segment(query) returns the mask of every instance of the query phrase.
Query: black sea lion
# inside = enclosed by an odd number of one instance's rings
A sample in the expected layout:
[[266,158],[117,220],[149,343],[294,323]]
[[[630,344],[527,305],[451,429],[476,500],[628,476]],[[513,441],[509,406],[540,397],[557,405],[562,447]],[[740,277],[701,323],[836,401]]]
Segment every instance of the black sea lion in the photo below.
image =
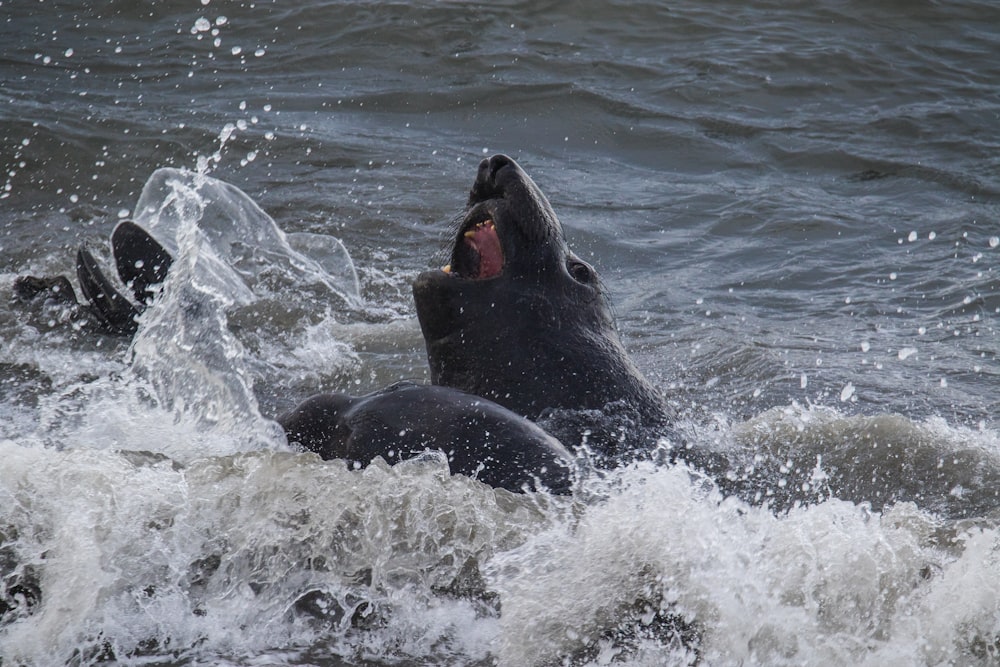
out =
[[429,449],[445,452],[452,473],[474,477],[491,486],[517,492],[542,487],[554,493],[569,493],[571,484],[572,455],[558,441],[533,423],[490,401],[449,388],[401,382],[360,398],[342,394],[321,394],[312,397],[278,419],[286,432],[290,443],[296,443],[326,459],[342,459],[363,467],[379,456],[391,463],[416,456]]
[[412,289],[434,383],[455,388],[490,399],[534,420],[556,411],[577,411],[579,418],[571,418],[582,436],[593,429],[608,430],[598,417],[607,409],[635,427],[629,434],[605,433],[604,442],[590,441],[599,454],[614,456],[651,445],[650,436],[668,423],[670,413],[660,393],[639,373],[620,341],[607,296],[595,269],[572,253],[564,238],[563,229],[545,196],[514,160],[501,154],[482,161],[453,245],[449,266],[420,274]]

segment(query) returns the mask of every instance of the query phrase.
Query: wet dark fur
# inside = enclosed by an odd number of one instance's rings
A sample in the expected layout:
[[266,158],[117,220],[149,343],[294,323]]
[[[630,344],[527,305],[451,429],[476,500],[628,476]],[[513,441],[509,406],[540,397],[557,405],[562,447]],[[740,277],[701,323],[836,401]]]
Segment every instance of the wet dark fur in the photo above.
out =
[[363,466],[378,456],[391,463],[419,455],[429,449],[445,452],[452,473],[472,476],[492,486],[517,492],[545,488],[556,493],[569,493],[573,458],[559,442],[533,423],[490,401],[449,388],[401,382],[363,397],[355,397],[344,394],[322,394],[313,396],[279,419],[290,440],[326,459],[340,459]]

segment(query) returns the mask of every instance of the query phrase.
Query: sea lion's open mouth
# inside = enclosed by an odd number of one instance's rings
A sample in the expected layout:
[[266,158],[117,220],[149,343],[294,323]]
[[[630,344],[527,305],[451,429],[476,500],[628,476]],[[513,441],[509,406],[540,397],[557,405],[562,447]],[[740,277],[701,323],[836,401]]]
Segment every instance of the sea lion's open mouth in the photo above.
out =
[[476,216],[468,218],[457,236],[452,254],[451,263],[442,269],[445,273],[462,278],[479,280],[492,278],[500,275],[504,267],[504,254],[493,218]]

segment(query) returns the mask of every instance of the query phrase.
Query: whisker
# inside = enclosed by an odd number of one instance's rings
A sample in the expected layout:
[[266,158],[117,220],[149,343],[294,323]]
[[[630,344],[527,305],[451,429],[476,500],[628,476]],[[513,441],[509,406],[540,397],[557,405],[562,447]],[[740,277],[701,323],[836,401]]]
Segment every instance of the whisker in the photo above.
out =
[[436,264],[444,264],[450,261],[455,239],[460,231],[465,219],[465,212],[460,212],[452,217],[443,231],[444,237],[442,241],[442,246],[434,253],[433,262]]
[[463,211],[455,215],[449,223],[448,228],[452,237],[456,236],[460,230],[466,217],[466,212]]

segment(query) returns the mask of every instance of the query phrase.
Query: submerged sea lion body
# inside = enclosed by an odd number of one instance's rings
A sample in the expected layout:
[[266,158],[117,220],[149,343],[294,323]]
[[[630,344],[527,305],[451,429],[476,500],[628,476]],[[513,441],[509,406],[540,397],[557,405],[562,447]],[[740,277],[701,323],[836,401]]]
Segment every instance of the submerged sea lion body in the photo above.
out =
[[569,493],[573,457],[558,441],[533,423],[490,401],[449,388],[401,382],[360,398],[340,393],[313,396],[278,419],[287,433],[289,441],[317,453],[324,459],[340,459],[359,466],[367,465],[378,456],[390,463],[414,457],[428,450],[440,450],[447,456],[452,473],[474,477],[491,486],[516,491],[546,489],[555,493]]
[[454,245],[449,266],[420,274],[414,283],[413,291],[434,384],[452,387],[490,399],[528,418],[537,419],[556,413],[576,412],[576,416],[559,423],[576,423],[578,432],[563,441],[575,446],[588,431],[609,430],[599,417],[607,408],[634,425],[630,434],[605,433],[604,443],[591,442],[603,455],[628,456],[649,445],[650,438],[669,422],[670,412],[663,398],[638,371],[622,345],[604,288],[595,270],[571,252],[565,241],[561,224],[542,192],[510,157],[499,155],[482,161]]

